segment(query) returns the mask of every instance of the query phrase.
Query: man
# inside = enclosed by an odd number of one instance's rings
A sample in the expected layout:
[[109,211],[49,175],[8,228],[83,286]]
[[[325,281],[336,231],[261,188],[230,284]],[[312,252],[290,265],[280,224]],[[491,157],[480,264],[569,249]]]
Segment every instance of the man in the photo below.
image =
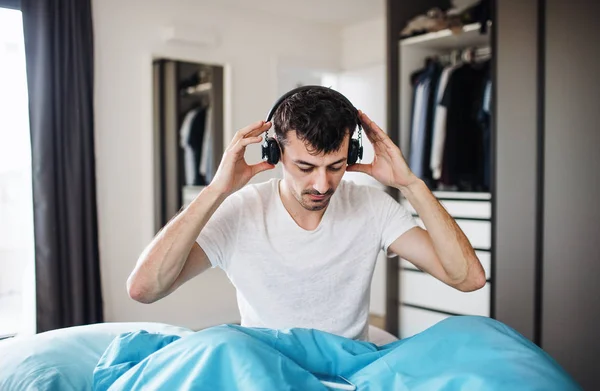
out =
[[[261,135],[271,128],[271,122],[260,121],[238,131],[225,153],[214,179],[187,208],[168,223],[141,255],[128,281],[128,294],[137,301],[150,303],[165,297],[187,281],[211,267],[222,267],[236,288],[243,326],[277,328],[301,327],[317,329],[355,339],[367,339],[370,284],[378,253],[383,250],[397,254],[447,284],[462,291],[474,291],[486,284],[483,269],[465,235],[421,180],[411,172],[399,149],[367,115],[357,110],[338,92],[323,87],[304,89],[289,96],[277,107],[273,119],[284,179],[273,179],[265,183],[245,186],[255,174],[275,167],[267,161],[249,166],[244,159],[245,147],[262,141]],[[402,206],[383,191],[341,180],[345,171],[358,171],[372,176],[384,185],[398,188],[419,214],[428,230],[416,226],[413,218]],[[374,148],[375,158],[371,164],[355,164],[347,167],[350,140],[359,120]]]

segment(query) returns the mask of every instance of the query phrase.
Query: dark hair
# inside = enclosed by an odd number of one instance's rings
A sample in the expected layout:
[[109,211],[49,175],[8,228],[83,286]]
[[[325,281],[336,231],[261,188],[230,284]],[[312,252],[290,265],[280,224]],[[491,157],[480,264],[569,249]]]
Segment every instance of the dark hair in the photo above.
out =
[[287,141],[287,133],[294,130],[298,139],[306,143],[311,154],[329,153],[339,150],[344,139],[348,133],[351,137],[357,125],[356,110],[340,97],[338,91],[318,88],[300,91],[287,98],[277,109],[273,117],[273,123],[277,139],[283,151]]

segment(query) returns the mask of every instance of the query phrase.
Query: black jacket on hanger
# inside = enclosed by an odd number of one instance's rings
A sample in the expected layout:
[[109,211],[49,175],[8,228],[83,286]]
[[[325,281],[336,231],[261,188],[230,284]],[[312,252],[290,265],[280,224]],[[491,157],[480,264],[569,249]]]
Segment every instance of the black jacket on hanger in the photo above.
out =
[[464,191],[484,191],[484,162],[483,133],[481,123],[479,119],[486,79],[489,72],[490,61],[486,61],[482,63],[466,63],[455,69],[449,80],[441,102],[447,108],[446,135],[442,164],[442,172],[441,181],[444,185],[455,186]]

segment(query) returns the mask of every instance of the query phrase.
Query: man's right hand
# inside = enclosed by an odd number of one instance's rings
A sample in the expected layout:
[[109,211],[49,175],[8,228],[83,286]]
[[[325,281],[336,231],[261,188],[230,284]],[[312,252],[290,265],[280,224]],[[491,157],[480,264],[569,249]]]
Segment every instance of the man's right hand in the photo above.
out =
[[272,122],[259,121],[243,128],[237,132],[224,154],[215,176],[209,186],[220,194],[228,196],[240,189],[248,183],[252,177],[261,172],[266,170],[273,169],[275,166],[265,161],[254,165],[248,165],[244,156],[247,145],[260,143],[262,139],[261,135],[272,127]]

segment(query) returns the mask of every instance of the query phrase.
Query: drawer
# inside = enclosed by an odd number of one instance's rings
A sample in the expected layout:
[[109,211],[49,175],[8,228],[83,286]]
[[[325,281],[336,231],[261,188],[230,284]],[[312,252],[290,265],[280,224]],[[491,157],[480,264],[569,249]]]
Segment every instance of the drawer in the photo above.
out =
[[[477,255],[480,261],[485,272],[486,278],[488,281],[491,277],[491,253],[486,251],[476,251],[476,255]],[[401,259],[400,264],[401,267],[407,268],[415,270],[418,270],[413,264],[404,259]]]
[[482,202],[460,201],[449,200],[447,201],[440,201],[440,202],[448,212],[451,216],[455,217],[476,218],[491,219],[492,211],[492,207],[491,202]]
[[400,326],[399,334],[401,338],[408,338],[425,330],[450,316],[431,311],[409,307],[401,305],[399,311],[399,328]]
[[426,273],[413,272],[400,270],[399,291],[400,302],[457,314],[489,316],[490,312],[490,284],[488,283],[482,288],[474,292],[462,292],[451,287],[445,284]]
[[[473,247],[480,249],[487,250],[491,249],[491,222],[485,221],[477,221],[461,220],[457,219],[456,222],[469,240]],[[418,225],[424,228],[426,227],[420,218],[416,217],[415,219]]]
[[488,192],[475,192],[453,191],[439,191],[435,190],[437,191],[433,191],[434,196],[439,199],[444,199],[449,198],[453,199],[476,200],[492,200],[492,195]]
[[[458,218],[474,218],[491,219],[492,209],[491,202],[483,201],[467,201],[445,200],[441,200],[440,202],[451,216]],[[416,214],[416,211],[409,202],[405,200],[403,204],[412,214]]]

